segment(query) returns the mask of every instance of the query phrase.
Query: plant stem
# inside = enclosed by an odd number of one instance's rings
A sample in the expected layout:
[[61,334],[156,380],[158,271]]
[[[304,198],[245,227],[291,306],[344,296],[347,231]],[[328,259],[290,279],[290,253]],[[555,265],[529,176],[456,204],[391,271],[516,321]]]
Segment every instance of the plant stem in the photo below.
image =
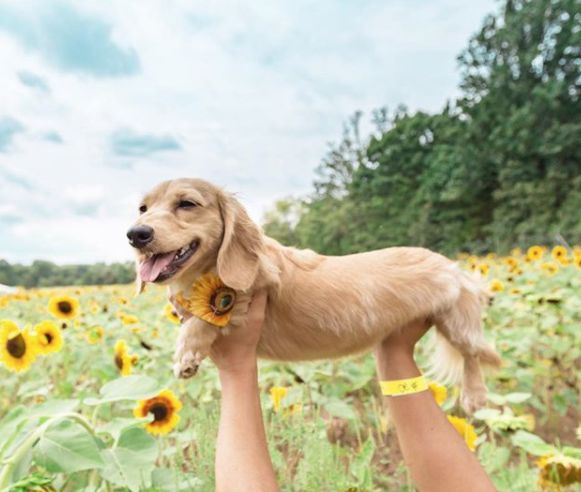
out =
[[8,489],[12,476],[13,471],[16,465],[23,459],[26,454],[37,442],[51,425],[62,419],[70,419],[75,421],[80,424],[93,435],[95,435],[95,431],[89,422],[81,415],[77,413],[65,413],[53,417],[49,419],[29,435],[16,449],[10,458],[4,461],[4,466],[0,473],[0,492],[3,492]]

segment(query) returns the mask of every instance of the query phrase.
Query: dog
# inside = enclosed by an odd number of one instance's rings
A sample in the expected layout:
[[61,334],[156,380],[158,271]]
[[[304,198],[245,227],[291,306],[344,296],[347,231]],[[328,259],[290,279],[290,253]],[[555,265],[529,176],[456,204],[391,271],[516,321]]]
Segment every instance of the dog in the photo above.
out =
[[[175,375],[184,378],[194,375],[216,339],[245,322],[245,316],[253,293],[265,289],[268,295],[264,324],[257,352],[260,357],[284,361],[300,361],[340,357],[370,350],[395,331],[415,320],[427,320],[435,327],[434,366],[442,380],[462,383],[461,404],[469,413],[486,403],[486,390],[480,366],[499,366],[500,358],[483,337],[481,322],[482,309],[487,302],[487,296],[479,280],[442,255],[418,247],[396,247],[345,256],[324,256],[311,251],[284,246],[264,234],[233,195],[204,180],[182,178],[161,183],[144,196],[139,208],[140,216],[127,235],[137,254],[137,289],[140,293],[147,282],[168,285],[170,299],[183,317],[174,360]],[[220,328],[203,316],[191,315],[178,300],[187,300],[198,280],[205,275],[214,275],[226,290],[221,302],[229,308],[227,323]]]

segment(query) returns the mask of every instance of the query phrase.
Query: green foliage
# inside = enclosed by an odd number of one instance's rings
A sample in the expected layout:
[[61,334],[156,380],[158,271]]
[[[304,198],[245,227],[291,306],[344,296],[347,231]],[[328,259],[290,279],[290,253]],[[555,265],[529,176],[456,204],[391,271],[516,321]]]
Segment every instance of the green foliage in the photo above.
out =
[[449,253],[465,250],[476,252],[504,251],[517,244],[532,244],[560,234],[572,243],[581,241],[581,116],[579,3],[575,0],[536,1],[530,0],[507,0],[497,15],[489,15],[458,59],[462,76],[461,96],[437,114],[411,113],[401,106],[391,116],[384,108],[373,115],[378,131],[363,142],[359,133],[360,112],[351,120],[339,145],[332,148],[319,167],[312,195],[304,201],[302,212],[294,228],[288,221],[283,235],[271,225],[281,218],[276,211],[265,218],[267,232],[280,240],[329,254],[341,254],[397,245],[419,245]]
[[133,281],[135,274],[135,266],[131,263],[115,263],[111,264],[99,263],[88,265],[68,265],[60,266],[48,261],[36,260],[30,265],[11,264],[4,260],[0,259],[0,284],[27,287],[39,287],[73,285],[99,285],[124,284]]
[[[78,295],[81,315],[63,328],[64,346],[60,352],[37,358],[26,373],[12,373],[0,364],[0,483],[23,491],[37,483],[65,492],[81,490],[214,491],[214,463],[220,392],[216,370],[208,360],[195,378],[186,382],[173,379],[171,357],[179,327],[165,317],[166,294],[161,287],[149,286],[141,297],[131,298],[132,285],[107,287],[75,287],[57,292]],[[485,313],[486,336],[495,344],[503,360],[503,368],[486,376],[490,392],[487,406],[472,418],[478,437],[476,454],[500,491],[533,491],[540,472],[534,462],[543,455],[577,459],[581,454],[575,435],[579,422],[579,384],[581,353],[581,278],[577,266],[559,266],[554,276],[542,268],[546,258],[530,263],[521,256],[508,259],[495,257],[469,258],[466,266],[488,264],[489,274],[505,286]],[[259,375],[261,401],[269,438],[269,446],[279,482],[283,491],[414,490],[399,453],[394,429],[387,424],[378,390],[373,356],[367,355],[341,360],[289,364],[261,361]],[[132,418],[136,401],[151,397],[169,387],[183,403],[179,425],[168,434],[153,438],[143,427],[151,418]],[[33,326],[47,317],[46,307],[55,289],[35,289],[0,298],[2,317]],[[118,339],[125,339],[128,351],[139,358],[130,376],[120,377],[114,361],[114,348]],[[450,388],[442,409],[450,415],[459,415],[457,388]],[[288,389],[276,411],[269,391],[275,385]],[[87,337],[95,325],[103,326],[103,339],[93,343]],[[125,326],[119,318],[119,311],[137,316],[139,322]],[[429,354],[429,344],[420,344],[417,351],[420,366]]]

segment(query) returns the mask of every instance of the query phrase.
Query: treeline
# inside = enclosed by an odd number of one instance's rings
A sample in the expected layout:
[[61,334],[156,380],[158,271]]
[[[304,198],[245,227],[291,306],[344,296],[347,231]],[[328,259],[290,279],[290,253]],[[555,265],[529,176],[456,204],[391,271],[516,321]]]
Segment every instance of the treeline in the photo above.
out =
[[34,261],[31,265],[11,264],[4,260],[0,260],[0,284],[13,286],[36,287],[78,285],[100,285],[126,283],[133,281],[135,277],[135,264],[130,262],[109,264],[99,263],[88,265],[57,265],[51,262],[39,260]]
[[470,39],[466,48],[458,57],[461,74],[461,96],[438,113],[410,112],[403,107],[391,112],[381,108],[373,113],[374,133],[366,138],[360,135],[361,113],[356,113],[346,126],[342,141],[332,147],[318,169],[313,192],[306,198],[280,200],[265,218],[265,231],[285,243],[314,249],[327,254],[341,254],[395,245],[419,245],[450,253],[462,250],[475,252],[504,251],[513,246],[550,241],[556,237],[571,243],[581,243],[581,55],[580,4],[578,0],[511,0],[504,2],[497,14],[486,17],[480,31]]

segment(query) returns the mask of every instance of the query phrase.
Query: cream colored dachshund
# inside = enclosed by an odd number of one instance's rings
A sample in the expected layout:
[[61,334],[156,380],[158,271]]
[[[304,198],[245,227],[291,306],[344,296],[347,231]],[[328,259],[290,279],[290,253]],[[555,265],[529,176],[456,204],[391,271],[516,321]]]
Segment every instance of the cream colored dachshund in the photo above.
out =
[[371,349],[396,330],[415,320],[427,320],[436,327],[433,358],[434,366],[444,380],[462,383],[461,405],[469,412],[485,404],[486,390],[480,365],[499,366],[500,358],[482,337],[481,316],[487,297],[478,280],[460,269],[457,264],[438,254],[422,248],[396,247],[345,256],[324,256],[311,251],[287,247],[266,236],[250,218],[237,199],[210,183],[199,179],[178,179],[161,183],[144,196],[139,208],[140,216],[127,235],[137,254],[137,280],[139,293],[147,282],[168,285],[170,299],[183,317],[174,360],[174,372],[180,378],[194,375],[216,339],[243,323],[253,293],[264,288],[268,294],[264,325],[258,348],[259,357],[284,361],[301,361],[346,356]]

